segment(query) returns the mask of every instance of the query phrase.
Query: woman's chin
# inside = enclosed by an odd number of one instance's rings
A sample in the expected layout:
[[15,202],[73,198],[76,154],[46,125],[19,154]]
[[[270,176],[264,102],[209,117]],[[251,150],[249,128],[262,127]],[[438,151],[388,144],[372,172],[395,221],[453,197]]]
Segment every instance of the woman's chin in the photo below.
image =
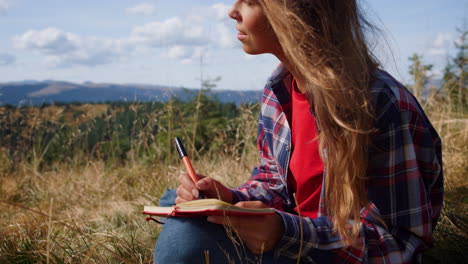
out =
[[243,47],[244,52],[250,55],[257,55],[265,53],[266,52],[262,52],[256,49],[251,47],[244,44],[243,43],[242,49]]

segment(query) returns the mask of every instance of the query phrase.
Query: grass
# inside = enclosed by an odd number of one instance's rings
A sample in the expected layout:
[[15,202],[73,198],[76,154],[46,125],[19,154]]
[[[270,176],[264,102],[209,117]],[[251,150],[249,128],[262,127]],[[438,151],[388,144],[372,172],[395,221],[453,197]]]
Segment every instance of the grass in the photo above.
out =
[[[184,171],[182,166],[148,167],[138,166],[107,169],[103,163],[91,163],[83,169],[66,169],[46,172],[36,175],[26,167],[21,177],[11,175],[3,177],[1,185],[0,222],[5,223],[0,226],[0,263],[30,263],[45,262],[47,258],[56,263],[84,262],[111,263],[152,263],[152,254],[154,243],[160,227],[152,222],[146,222],[141,212],[143,205],[158,204],[158,199],[166,188],[176,188],[176,177]],[[218,162],[206,161],[209,166],[200,166],[202,161],[197,162],[200,173],[210,171],[220,176],[216,178],[228,177],[234,179],[239,175],[247,175],[249,171],[236,167],[233,162],[228,164],[220,159]],[[238,168],[228,172],[225,166]]]
[[[155,204],[166,188],[177,187],[176,177],[185,170],[179,161],[144,163],[135,158],[132,162],[110,166],[100,159],[88,159],[84,162],[61,162],[39,170],[32,162],[23,161],[12,166],[16,161],[9,160],[3,149],[0,153],[0,227],[0,263],[153,263],[153,247],[160,228],[157,224],[145,221],[141,211],[143,206]],[[428,104],[426,108],[435,127],[442,136],[446,193],[442,216],[434,235],[436,241],[434,249],[425,254],[424,259],[427,263],[467,263],[468,195],[468,114],[451,111],[439,104]],[[236,132],[233,143],[224,146],[222,136],[212,139],[225,151],[209,152],[192,162],[198,173],[209,175],[233,187],[246,180],[252,168],[258,161],[252,138],[256,135],[256,116],[246,108],[243,113],[230,129]],[[98,108],[82,108],[83,112],[90,111],[88,117],[106,111],[104,105]]]
[[435,241],[435,245],[434,249],[425,254],[425,263],[468,263],[468,165],[468,114],[461,111],[449,111],[450,107],[442,107],[442,105],[435,104],[426,106],[431,120],[442,139],[443,149],[444,181],[445,188],[444,206],[442,210],[442,214],[434,235]]

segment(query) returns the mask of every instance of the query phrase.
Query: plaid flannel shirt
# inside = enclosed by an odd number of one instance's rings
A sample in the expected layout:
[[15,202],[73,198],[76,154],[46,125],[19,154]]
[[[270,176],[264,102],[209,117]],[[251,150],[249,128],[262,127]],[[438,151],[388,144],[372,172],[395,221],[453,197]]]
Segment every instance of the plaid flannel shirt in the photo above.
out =
[[[443,198],[443,181],[441,147],[441,141],[419,104],[406,88],[384,71],[376,70],[371,88],[371,94],[375,104],[377,133],[373,136],[371,145],[369,149],[368,190],[369,205],[361,210],[360,233],[355,245],[348,247],[333,229],[331,217],[325,215],[324,183],[322,187],[318,218],[299,217],[293,210],[295,205],[292,196],[292,192],[287,182],[288,167],[291,154],[291,130],[287,119],[291,109],[290,97],[291,75],[284,66],[280,65],[269,80],[264,90],[258,128],[258,148],[261,159],[261,165],[253,170],[251,179],[239,187],[232,190],[234,201],[259,200],[276,209],[283,220],[285,231],[274,252],[297,260],[302,246],[301,262],[306,263],[413,263],[421,261],[421,252],[432,246],[432,234],[440,214]],[[372,215],[378,215],[384,221],[386,226],[381,225]],[[302,221],[302,240],[300,229]]]

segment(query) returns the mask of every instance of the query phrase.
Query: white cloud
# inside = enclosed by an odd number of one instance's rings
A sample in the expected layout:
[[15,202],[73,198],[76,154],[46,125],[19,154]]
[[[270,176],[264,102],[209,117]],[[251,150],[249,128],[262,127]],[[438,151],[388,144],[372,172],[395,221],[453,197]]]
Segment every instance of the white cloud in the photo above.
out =
[[217,3],[207,7],[206,6],[193,9],[189,17],[196,17],[201,19],[199,20],[207,20],[211,21],[224,22],[232,20],[228,15],[229,11],[231,7],[232,6],[221,3]]
[[168,58],[177,59],[187,58],[190,54],[191,52],[188,47],[182,46],[174,46],[170,48],[169,48],[166,55]]
[[201,59],[202,59],[202,57],[205,62],[211,55],[209,51],[206,48],[202,47],[196,47],[191,50],[190,54],[181,60],[181,63],[185,64],[189,64],[200,63]]
[[158,21],[145,24],[145,25],[135,27],[130,36],[130,41],[140,44],[149,45],[155,47],[166,47],[172,45],[203,45],[206,41],[207,33],[205,28],[199,24],[190,24],[177,17],[173,17],[161,22]]
[[161,21],[155,21],[135,26],[127,36],[120,39],[90,37],[82,36],[51,27],[40,30],[31,30],[13,38],[15,47],[35,51],[45,56],[44,60],[48,65],[57,66],[66,66],[79,65],[92,66],[111,63],[128,57],[133,54],[149,52],[153,49],[161,49],[165,57],[172,59],[179,60],[184,63],[194,63],[198,61],[201,55],[205,56],[208,49],[220,49],[233,48],[238,44],[234,25],[229,25],[227,14],[229,6],[221,4],[217,4],[200,10],[200,12],[192,11],[190,15],[182,17],[174,17]]
[[236,36],[236,31],[235,33],[234,27],[229,27],[225,24],[217,24],[215,27],[215,33],[213,36],[213,42],[217,43],[218,46],[224,48],[232,48],[236,47],[239,43],[235,37],[233,36]]
[[189,64],[200,63],[200,59],[203,57],[204,60],[211,56],[211,55],[207,49],[203,47],[180,46],[173,46],[166,51],[168,52],[163,55],[166,57],[172,59],[176,59],[180,61],[181,63],[185,64]]
[[455,37],[450,33],[438,33],[432,43],[428,51],[428,54],[432,56],[446,56],[454,46],[453,44],[455,40]]
[[453,35],[450,33],[438,33],[435,39],[434,44],[436,46],[443,46],[448,44],[452,44],[454,39]]
[[[173,17],[163,21],[157,21],[138,26],[133,29],[130,35],[130,41],[139,45],[144,45],[161,48],[173,46],[177,46],[167,52],[171,58],[182,57],[173,55],[181,52],[181,47],[184,46],[184,53],[189,52],[189,50],[195,51],[195,49],[188,49],[188,47],[234,48],[238,43],[236,37],[234,22],[230,25],[230,19],[227,14],[231,6],[223,4],[216,4],[206,8],[193,10],[190,15],[183,18],[179,17]],[[183,57],[189,56],[185,54]]]
[[16,62],[16,57],[12,55],[4,53],[0,53],[0,66],[5,66],[10,65]]
[[230,18],[228,16],[229,10],[230,12],[231,6],[229,5],[227,5],[220,3],[212,5],[209,9],[209,13],[210,13],[218,20],[230,20]]
[[142,3],[130,8],[125,9],[127,10],[125,11],[130,14],[140,15],[149,16],[153,15],[155,13],[156,9],[154,5],[147,3]]
[[58,29],[54,28],[48,28],[39,31],[37,30],[32,30],[28,31],[22,35],[14,37],[14,41],[16,46],[20,48],[27,49],[33,49],[40,50],[48,54],[63,53],[72,51],[76,49],[79,41],[79,37],[75,34],[64,32]]
[[16,47],[40,52],[45,55],[45,63],[50,66],[63,66],[80,65],[93,66],[113,62],[128,53],[132,48],[126,40],[106,39],[91,37],[81,37],[77,35],[54,28],[47,28],[43,30],[32,30],[28,31],[22,35],[14,37],[14,42]]

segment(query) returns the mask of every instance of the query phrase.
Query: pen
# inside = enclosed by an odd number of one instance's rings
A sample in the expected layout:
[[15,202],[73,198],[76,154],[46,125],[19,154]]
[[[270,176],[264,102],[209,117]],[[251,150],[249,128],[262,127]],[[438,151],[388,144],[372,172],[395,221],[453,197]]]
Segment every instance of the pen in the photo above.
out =
[[195,183],[199,180],[195,172],[191,163],[190,159],[189,159],[184,146],[181,139],[177,137],[175,137],[175,140],[176,148],[178,152],[179,156],[183,161],[187,171],[192,181]]

